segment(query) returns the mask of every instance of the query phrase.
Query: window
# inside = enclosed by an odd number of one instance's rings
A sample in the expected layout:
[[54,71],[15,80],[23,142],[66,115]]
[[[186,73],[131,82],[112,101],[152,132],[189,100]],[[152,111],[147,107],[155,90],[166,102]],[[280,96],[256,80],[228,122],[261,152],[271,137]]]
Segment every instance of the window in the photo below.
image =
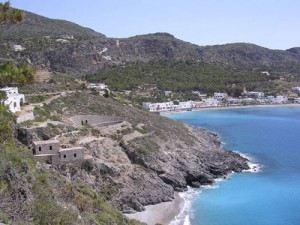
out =
[[66,158],[66,155],[63,155],[64,158]]
[[52,150],[52,146],[49,146],[49,149]]
[[83,123],[85,122],[81,121],[81,125],[83,125]]
[[86,122],[87,123],[88,123],[87,119]]
[[15,101],[14,103],[14,108],[18,107],[17,106],[17,103]]
[[41,147],[39,147],[39,151],[41,151]]
[[77,157],[77,154],[74,154],[74,157]]

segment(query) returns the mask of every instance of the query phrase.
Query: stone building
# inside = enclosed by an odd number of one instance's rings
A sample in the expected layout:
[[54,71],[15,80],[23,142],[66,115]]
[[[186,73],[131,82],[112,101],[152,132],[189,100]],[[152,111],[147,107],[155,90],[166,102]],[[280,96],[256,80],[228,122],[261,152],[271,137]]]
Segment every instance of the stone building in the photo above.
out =
[[55,140],[49,140],[45,141],[37,141],[33,142],[33,153],[35,157],[45,161],[46,163],[54,165],[57,165],[70,162],[73,163],[81,163],[84,159],[84,149],[81,147],[77,147],[61,149],[60,146],[59,141]]

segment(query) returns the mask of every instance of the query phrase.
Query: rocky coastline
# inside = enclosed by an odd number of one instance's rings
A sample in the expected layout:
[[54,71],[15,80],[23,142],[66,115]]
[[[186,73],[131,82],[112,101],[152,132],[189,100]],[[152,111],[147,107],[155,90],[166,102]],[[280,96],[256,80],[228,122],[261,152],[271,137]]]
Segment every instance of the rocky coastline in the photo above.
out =
[[[221,143],[217,134],[208,131],[204,129],[186,125],[187,129],[194,136],[196,141],[194,146],[183,146],[172,149],[168,152],[164,150],[156,151],[149,155],[140,155],[135,153],[135,149],[132,143],[128,144],[120,144],[120,146],[115,146],[112,154],[120,157],[119,161],[123,161],[122,166],[112,162],[108,159],[104,160],[100,153],[101,147],[99,143],[95,141],[90,144],[89,151],[94,152],[95,162],[95,167],[91,173],[84,171],[79,171],[75,174],[71,175],[70,167],[64,166],[57,168],[61,173],[68,177],[74,182],[83,182],[90,185],[99,192],[103,189],[114,186],[113,193],[110,200],[118,209],[125,213],[132,213],[145,210],[144,206],[157,204],[163,202],[167,202],[174,199],[174,191],[186,191],[188,186],[197,187],[214,183],[216,178],[226,178],[227,175],[233,172],[241,172],[248,169],[247,159],[234,152],[223,149]],[[39,128],[38,131],[34,134],[35,138],[47,135],[40,130]],[[19,133],[24,137],[33,137],[27,134],[22,128]],[[105,180],[99,174],[110,177]],[[113,146],[113,143],[107,143],[108,146]],[[30,139],[25,141],[30,144]],[[160,146],[164,143],[157,142]],[[156,139],[153,135],[150,139]]]
[[[131,107],[126,107],[112,100],[82,93],[81,95],[72,94],[53,101],[50,106],[55,110],[59,110],[59,107],[64,107],[65,101],[70,101],[74,103],[63,114],[64,118],[73,116],[77,114],[92,114],[95,110],[102,115],[113,115],[124,119],[120,125],[98,130],[85,126],[81,132],[76,132],[79,128],[65,122],[55,123],[49,122],[47,126],[36,128],[19,128],[19,140],[30,148],[31,141],[58,138],[61,144],[67,146],[71,143],[85,147],[85,153],[94,166],[88,171],[71,164],[53,166],[49,169],[57,172],[73,184],[85,184],[100,196],[104,198],[124,213],[132,213],[145,210],[145,206],[158,204],[162,202],[168,202],[174,200],[174,193],[186,191],[188,186],[195,187],[214,183],[216,178],[225,178],[228,174],[249,169],[248,160],[237,153],[223,149],[218,135],[203,129],[186,125],[164,117]],[[64,130],[72,131],[70,136],[62,136]],[[101,107],[106,104],[106,108]],[[110,111],[106,110],[109,106]]]

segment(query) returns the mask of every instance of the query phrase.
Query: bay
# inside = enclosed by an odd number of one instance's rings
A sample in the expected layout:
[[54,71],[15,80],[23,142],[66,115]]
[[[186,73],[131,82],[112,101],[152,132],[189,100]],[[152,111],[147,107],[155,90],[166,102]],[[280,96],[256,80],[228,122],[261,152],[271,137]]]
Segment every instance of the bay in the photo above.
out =
[[218,188],[206,188],[198,190],[200,194],[189,202],[190,208],[188,212],[189,223],[193,225],[300,225],[300,219],[300,107],[275,107],[273,108],[252,108],[186,112],[186,113],[171,114],[167,117],[189,124],[205,128],[212,131],[217,132],[220,136],[225,148],[245,154],[249,155],[252,159],[252,161],[262,166],[258,173],[245,173],[237,174],[222,182],[217,183]]

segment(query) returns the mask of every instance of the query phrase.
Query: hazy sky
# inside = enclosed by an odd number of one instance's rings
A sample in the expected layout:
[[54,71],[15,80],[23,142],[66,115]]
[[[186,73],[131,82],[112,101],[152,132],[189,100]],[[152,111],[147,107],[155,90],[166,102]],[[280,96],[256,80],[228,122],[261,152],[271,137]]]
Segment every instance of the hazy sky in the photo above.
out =
[[63,19],[71,21],[83,26],[91,28],[110,37],[127,37],[141,34],[145,34],[159,32],[167,32],[172,34],[176,37],[183,40],[200,45],[210,45],[240,42],[247,42],[256,44],[273,49],[285,49],[293,47],[300,47],[300,0],[104,0],[11,0],[12,6],[18,8],[27,10],[50,18]]

